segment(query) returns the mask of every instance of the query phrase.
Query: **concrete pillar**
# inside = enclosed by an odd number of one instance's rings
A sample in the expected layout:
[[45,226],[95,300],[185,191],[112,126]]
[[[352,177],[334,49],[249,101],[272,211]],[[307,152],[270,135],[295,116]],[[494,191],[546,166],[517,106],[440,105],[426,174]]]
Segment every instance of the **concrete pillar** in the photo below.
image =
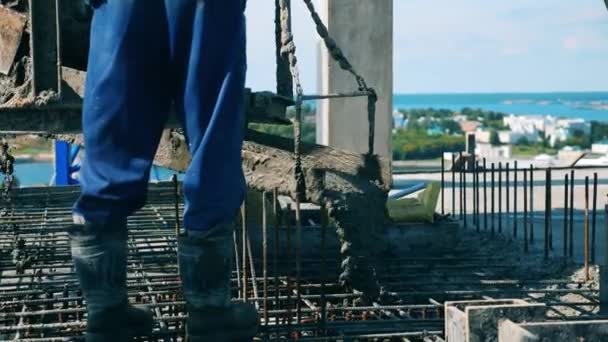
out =
[[[331,35],[355,68],[377,92],[379,97],[375,123],[375,153],[385,157],[392,157],[391,141],[392,121],[393,77],[393,0],[320,0],[320,13]],[[366,154],[368,147],[368,125],[366,105],[367,98],[320,100],[317,120],[317,143]],[[340,69],[339,65],[333,61],[323,45],[320,52],[319,75],[320,93],[332,93],[357,90],[355,79],[352,75]]]

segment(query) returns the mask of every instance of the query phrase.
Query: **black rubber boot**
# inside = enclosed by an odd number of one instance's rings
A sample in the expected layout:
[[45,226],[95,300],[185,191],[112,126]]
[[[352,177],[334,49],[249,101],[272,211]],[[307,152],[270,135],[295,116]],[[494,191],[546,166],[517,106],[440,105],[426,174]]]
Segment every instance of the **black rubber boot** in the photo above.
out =
[[151,333],[154,324],[152,313],[147,308],[131,306],[128,303],[126,280],[127,252],[127,239],[126,220],[117,223],[100,225],[91,223],[75,224],[69,229],[72,256],[77,276],[87,304],[87,318],[86,341],[90,342],[105,341],[130,341],[134,336],[147,335]]
[[209,231],[201,233],[189,233],[189,236],[182,236],[178,238],[178,257],[182,283],[189,316],[186,327],[187,341],[193,342],[204,341],[230,341],[251,340],[258,331],[258,315],[256,309],[251,305],[244,303],[232,303],[230,293],[230,279],[233,257],[233,226],[227,224],[218,226]]

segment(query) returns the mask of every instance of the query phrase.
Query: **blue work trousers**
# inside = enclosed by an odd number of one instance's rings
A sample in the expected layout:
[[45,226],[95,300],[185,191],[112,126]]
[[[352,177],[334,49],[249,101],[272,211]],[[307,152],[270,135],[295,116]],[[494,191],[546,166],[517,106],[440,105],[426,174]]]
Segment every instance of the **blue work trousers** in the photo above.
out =
[[245,195],[245,183],[241,163],[241,151],[244,134],[243,96],[246,68],[245,47],[246,32],[243,0],[107,0],[97,2],[93,18],[83,117],[85,158],[80,177],[82,185],[81,195],[74,207],[74,213],[89,222],[109,222],[126,218],[145,204],[150,170],[162,132],[172,107],[184,126],[192,161],[183,181],[185,201],[184,228],[203,231],[234,218]]

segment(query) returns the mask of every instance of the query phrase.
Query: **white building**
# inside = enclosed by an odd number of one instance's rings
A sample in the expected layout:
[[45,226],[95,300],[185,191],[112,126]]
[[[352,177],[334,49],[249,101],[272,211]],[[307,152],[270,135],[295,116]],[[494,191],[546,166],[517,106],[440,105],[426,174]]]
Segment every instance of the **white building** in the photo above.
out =
[[512,145],[507,145],[493,146],[488,143],[478,143],[476,146],[475,153],[478,158],[495,159],[497,160],[502,159],[508,159],[512,157]]
[[546,127],[545,135],[549,140],[550,145],[553,146],[558,142],[565,142],[571,137],[575,135],[577,131],[583,135],[587,135],[591,134],[591,124],[583,119],[558,119],[551,124]]
[[393,129],[399,129],[404,127],[407,121],[406,117],[400,112],[398,110],[394,110],[392,115],[393,121]]
[[[498,137],[501,144],[516,144],[523,138],[529,139],[527,141],[533,142],[538,141],[539,137],[538,133],[532,134],[525,134],[520,132],[508,131],[498,131]],[[476,141],[480,143],[490,143],[491,131],[480,129],[476,131]]]
[[524,137],[530,142],[535,142],[539,140],[541,136],[540,132],[543,132],[546,138],[549,139],[549,143],[552,147],[558,142],[565,142],[577,132],[587,135],[591,133],[591,124],[583,119],[558,119],[552,116],[537,116],[539,115],[523,116],[510,115],[503,118],[504,124],[510,128],[512,139],[512,143],[517,143],[520,139]]
[[517,116],[512,114],[503,118],[503,122],[510,130],[503,134],[506,140],[510,143],[514,144],[525,138],[527,140],[532,143],[537,142],[540,138],[539,132],[545,130],[547,118],[542,116]]
[[550,116],[530,115],[522,116],[510,114],[509,116],[504,116],[503,121],[504,125],[509,127],[513,130],[518,130],[516,131],[527,133],[535,131],[544,131],[548,120],[555,120]]

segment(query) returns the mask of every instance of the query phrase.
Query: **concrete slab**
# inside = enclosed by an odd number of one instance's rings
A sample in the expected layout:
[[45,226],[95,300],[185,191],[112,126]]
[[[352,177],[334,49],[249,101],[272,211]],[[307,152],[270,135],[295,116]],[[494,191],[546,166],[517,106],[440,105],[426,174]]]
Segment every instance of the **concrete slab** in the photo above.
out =
[[487,342],[498,341],[498,322],[504,319],[509,319],[516,322],[521,322],[538,319],[544,319],[547,307],[543,304],[531,304],[523,300],[517,299],[503,299],[499,300],[483,300],[463,301],[445,302],[445,329],[447,342]]
[[525,342],[548,341],[608,341],[608,320],[570,321],[572,322],[547,322],[515,323],[510,320],[505,320],[500,322],[499,327],[499,342]]

